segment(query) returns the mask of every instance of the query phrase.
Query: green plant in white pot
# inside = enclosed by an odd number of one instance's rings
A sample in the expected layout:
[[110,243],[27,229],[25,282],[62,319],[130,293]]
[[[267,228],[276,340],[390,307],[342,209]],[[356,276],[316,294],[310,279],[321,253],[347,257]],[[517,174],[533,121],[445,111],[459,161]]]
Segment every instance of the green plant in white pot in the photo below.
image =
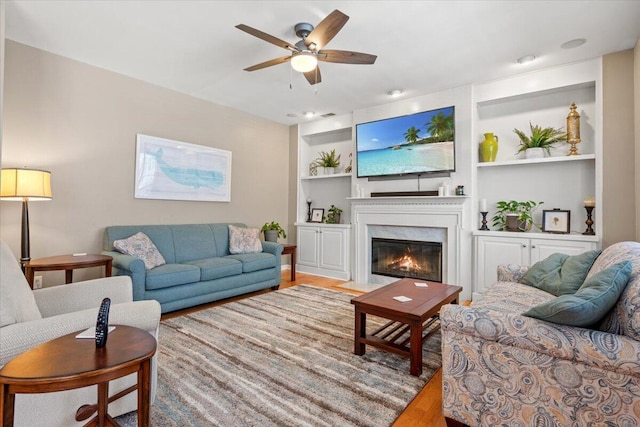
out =
[[529,231],[533,224],[533,219],[532,214],[534,210],[545,202],[525,201],[521,202],[514,200],[509,201],[501,201],[497,202],[497,206],[498,210],[495,216],[492,218],[493,224],[498,230],[511,231]]
[[550,153],[550,148],[559,142],[567,140],[567,134],[561,129],[555,129],[551,127],[542,128],[541,126],[530,124],[530,131],[531,135],[527,136],[523,131],[516,129],[513,130],[520,139],[520,144],[517,153],[524,152],[527,159],[544,157],[545,151],[548,156]]
[[336,154],[335,149],[330,150],[332,151],[323,151],[319,153],[319,157],[315,161],[318,167],[323,168],[324,174],[326,175],[330,175],[335,173],[335,169],[340,165],[340,154]]
[[265,241],[273,242],[277,242],[278,237],[286,238],[286,232],[277,222],[273,221],[270,223],[265,223],[260,230],[264,233]]

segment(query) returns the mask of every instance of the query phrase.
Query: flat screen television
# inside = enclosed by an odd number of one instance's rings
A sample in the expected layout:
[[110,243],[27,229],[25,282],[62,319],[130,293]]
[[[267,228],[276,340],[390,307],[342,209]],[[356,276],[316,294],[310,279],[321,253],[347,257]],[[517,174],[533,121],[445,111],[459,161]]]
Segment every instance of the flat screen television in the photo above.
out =
[[410,175],[419,175],[455,171],[455,131],[454,106],[371,122],[356,124],[356,133],[357,174],[358,178]]

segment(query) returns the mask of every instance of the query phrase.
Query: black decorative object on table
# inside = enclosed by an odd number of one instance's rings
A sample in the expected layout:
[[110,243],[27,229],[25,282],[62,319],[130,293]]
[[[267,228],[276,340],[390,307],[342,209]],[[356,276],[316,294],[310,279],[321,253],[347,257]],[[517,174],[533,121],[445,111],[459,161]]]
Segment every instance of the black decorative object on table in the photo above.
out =
[[587,212],[587,219],[585,222],[587,226],[587,227],[586,231],[581,234],[585,235],[595,235],[595,231],[593,230],[592,225],[595,223],[592,219],[592,214],[594,207],[592,206],[585,206],[585,208]]
[[101,348],[105,346],[107,341],[108,333],[108,322],[110,303],[110,298],[103,298],[99,311],[97,319],[95,335],[96,348]]
[[488,213],[489,212],[480,212],[482,216],[482,225],[479,230],[486,231],[490,230],[489,229],[487,225],[487,221],[486,217]]
[[309,198],[306,200],[308,207],[307,218],[307,222],[311,222],[311,206],[312,202],[311,198]]

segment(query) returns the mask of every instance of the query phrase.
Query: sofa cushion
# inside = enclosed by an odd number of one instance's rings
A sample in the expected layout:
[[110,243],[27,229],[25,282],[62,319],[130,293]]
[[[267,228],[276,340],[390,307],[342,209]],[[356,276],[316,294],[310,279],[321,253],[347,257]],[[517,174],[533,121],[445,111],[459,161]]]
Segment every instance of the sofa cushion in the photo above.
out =
[[113,245],[116,250],[122,253],[141,259],[145,263],[145,268],[149,270],[155,267],[165,264],[165,260],[164,258],[155,245],[147,235],[141,232],[139,232],[127,238],[113,241]]
[[173,237],[175,253],[175,263],[183,263],[208,258],[217,257],[218,253],[213,233],[209,224],[183,224],[181,225],[171,225],[170,227]]
[[229,231],[229,252],[232,254],[241,254],[262,252],[262,246],[259,237],[259,229],[251,228],[238,227],[230,224],[228,225]]
[[628,260],[632,262],[632,273],[628,284],[613,310],[604,318],[598,329],[606,332],[624,335],[640,341],[640,243],[636,242],[628,241],[614,244],[604,249],[602,255],[597,258],[587,278],[610,266],[622,261]]
[[200,270],[197,266],[185,264],[166,264],[147,271],[145,287],[148,290],[160,289],[189,283],[198,282],[200,279]]
[[244,254],[230,255],[224,258],[229,258],[237,260],[242,263],[242,272],[245,273],[262,270],[275,267],[276,263],[275,257],[273,254],[263,253],[252,253],[250,254]]
[[569,256],[565,254],[555,253],[531,266],[522,278],[522,283],[544,290],[556,296],[573,294],[582,286],[589,271],[597,257],[602,252],[599,250],[592,250],[573,256]]
[[227,257],[218,257],[214,258],[209,258],[186,263],[200,268],[200,281],[212,280],[237,275],[242,273],[242,263],[238,260]]
[[632,264],[628,260],[616,264],[589,277],[574,295],[562,295],[552,300],[535,306],[522,314],[522,315],[565,325],[585,327],[595,324],[615,305],[627,284],[632,271]]

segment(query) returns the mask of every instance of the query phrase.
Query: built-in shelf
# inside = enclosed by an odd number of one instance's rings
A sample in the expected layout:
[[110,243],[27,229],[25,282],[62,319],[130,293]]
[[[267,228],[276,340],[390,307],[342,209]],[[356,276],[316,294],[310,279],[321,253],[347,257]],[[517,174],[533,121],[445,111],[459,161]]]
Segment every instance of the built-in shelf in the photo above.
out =
[[580,241],[599,242],[600,237],[595,235],[583,235],[581,232],[573,231],[567,234],[543,232],[541,231],[515,232],[491,230],[475,230],[471,233],[475,236],[507,237],[518,238],[516,237],[542,239],[557,240]]
[[591,160],[595,160],[595,154],[581,154],[583,155],[567,156],[560,156],[543,158],[527,159],[520,159],[504,161],[488,162],[482,162],[477,164],[477,167],[491,167],[508,166],[528,164],[551,163],[557,162],[578,161]]
[[303,180],[325,179],[330,179],[347,177],[351,177],[351,173],[336,173],[334,174],[327,175],[309,176],[301,176],[300,179]]

